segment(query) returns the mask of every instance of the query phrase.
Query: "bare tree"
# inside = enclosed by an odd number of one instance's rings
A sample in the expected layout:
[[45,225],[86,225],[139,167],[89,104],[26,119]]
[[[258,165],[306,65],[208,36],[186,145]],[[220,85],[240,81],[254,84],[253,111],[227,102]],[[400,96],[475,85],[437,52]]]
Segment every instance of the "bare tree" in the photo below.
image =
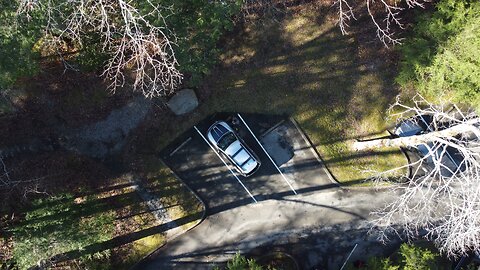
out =
[[[387,47],[390,45],[395,45],[401,43],[402,39],[395,35],[394,28],[404,29],[404,25],[401,20],[400,12],[408,8],[420,7],[423,8],[425,3],[431,1],[427,0],[404,0],[406,7],[399,6],[404,1],[398,1],[378,0],[377,2],[374,0],[365,0],[366,9],[370,18],[376,29],[378,39]],[[343,34],[347,34],[348,23],[352,19],[356,19],[354,12],[354,7],[349,0],[335,0],[334,4],[338,10],[338,24]],[[384,14],[382,18],[378,18],[373,9],[373,5],[378,4],[380,8],[384,10]]]
[[151,11],[147,13],[143,13],[135,6],[133,1],[123,0],[77,0],[63,1],[41,0],[19,0],[18,14],[28,16],[34,9],[43,10],[47,18],[45,29],[46,36],[58,49],[66,39],[81,47],[87,34],[95,33],[100,34],[103,51],[110,56],[106,63],[102,74],[109,82],[109,89],[113,92],[120,87],[124,86],[128,78],[132,77],[134,90],[139,90],[148,98],[169,94],[175,90],[181,82],[182,74],[177,70],[178,65],[173,48],[173,42],[167,37],[168,29],[151,24],[152,20],[161,21],[165,24],[161,11],[165,11],[148,0],[145,1]]
[[[333,0],[333,5],[337,10],[337,23],[343,35],[347,35],[350,21],[357,19],[356,13],[363,12],[359,10],[365,8],[370,19],[375,28],[378,39],[387,47],[401,43],[402,39],[396,35],[395,30],[406,28],[401,17],[401,12],[418,7],[423,9],[425,4],[432,1],[430,0],[365,0],[361,1],[345,0]],[[242,10],[244,15],[248,16],[254,14],[267,14],[273,12],[280,12],[287,7],[295,5],[300,1],[284,0],[243,0],[243,5]]]
[[[75,0],[65,1],[43,0],[18,0],[18,14],[28,18],[38,9],[46,16],[45,29],[45,40],[52,44],[60,58],[64,60],[62,50],[66,41],[71,42],[82,49],[86,38],[93,33],[100,35],[101,39],[102,50],[110,56],[106,62],[102,74],[109,82],[109,89],[114,92],[128,81],[132,81],[133,89],[140,91],[147,97],[167,95],[173,92],[181,83],[183,76],[178,69],[178,64],[173,47],[175,40],[174,34],[167,29],[162,12],[171,12],[169,7],[161,7],[148,0],[144,1],[150,12],[145,12],[145,6],[140,10],[132,0]],[[400,12],[406,8],[421,7],[429,0],[405,0],[404,7],[399,5],[402,1],[376,0],[365,0],[366,8],[371,19],[376,28],[378,38],[387,46],[400,43],[402,39],[395,36],[394,29],[404,27],[400,17]],[[355,3],[351,0],[334,0],[334,4],[338,9],[338,23],[342,33],[347,34],[348,25],[350,20],[355,19]],[[242,11],[247,14],[254,12],[265,13],[265,10],[282,6],[287,7],[291,1],[284,0],[272,1],[263,0],[259,1],[251,0],[244,0]],[[375,4],[385,11],[383,18],[372,10]],[[66,69],[75,69],[67,60],[63,61]],[[162,22],[163,27],[155,25],[151,21]]]
[[[480,120],[474,112],[461,112],[455,105],[451,111],[452,106],[435,106],[429,103],[421,96],[415,96],[413,106],[403,104],[397,100],[392,109],[402,111],[393,115],[402,119],[408,118],[412,121],[427,117],[431,120],[424,134],[415,136],[359,142],[354,144],[354,149],[363,150],[377,147],[390,146],[399,146],[417,149],[423,145],[428,151],[410,164],[381,173],[376,176],[376,180],[381,180],[395,171],[404,169],[409,165],[412,169],[411,173],[403,183],[393,184],[392,189],[398,197],[395,201],[376,213],[376,218],[373,224],[381,228],[381,237],[386,241],[386,236],[393,231],[399,233],[396,225],[401,224],[403,233],[410,239],[417,237],[420,232],[424,232],[428,238],[434,241],[442,252],[450,256],[464,255],[470,251],[480,249],[480,134],[479,126]],[[446,161],[452,159],[451,154],[453,150],[457,153],[454,167]]]

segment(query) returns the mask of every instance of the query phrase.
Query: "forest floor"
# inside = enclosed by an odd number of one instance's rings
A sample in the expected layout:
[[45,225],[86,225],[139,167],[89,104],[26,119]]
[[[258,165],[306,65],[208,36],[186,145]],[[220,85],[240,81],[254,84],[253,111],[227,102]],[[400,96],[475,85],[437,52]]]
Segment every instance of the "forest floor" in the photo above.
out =
[[[129,134],[144,118],[150,109],[151,102],[126,92],[111,96],[103,89],[101,81],[94,78],[95,74],[81,74],[68,71],[56,77],[48,73],[62,73],[59,69],[49,68],[32,81],[25,82],[23,94],[11,100],[17,109],[16,113],[3,115],[0,120],[5,128],[0,131],[0,151],[15,149],[14,154],[2,158],[9,178],[2,175],[2,180],[20,181],[7,187],[0,186],[0,268],[6,267],[14,256],[20,268],[51,256],[72,251],[80,247],[84,252],[67,256],[75,259],[58,264],[63,267],[83,268],[101,265],[108,265],[121,269],[127,269],[147,254],[165,243],[168,231],[162,223],[177,223],[179,227],[175,231],[185,231],[198,223],[203,213],[203,205],[185,186],[174,177],[157,157],[145,157],[140,161],[131,153],[122,149],[129,139]],[[141,180],[142,189],[159,200],[168,218],[158,221],[150,208],[136,190],[136,183],[132,182],[130,174]],[[34,244],[38,250],[30,249]],[[53,245],[49,241],[60,243]]]

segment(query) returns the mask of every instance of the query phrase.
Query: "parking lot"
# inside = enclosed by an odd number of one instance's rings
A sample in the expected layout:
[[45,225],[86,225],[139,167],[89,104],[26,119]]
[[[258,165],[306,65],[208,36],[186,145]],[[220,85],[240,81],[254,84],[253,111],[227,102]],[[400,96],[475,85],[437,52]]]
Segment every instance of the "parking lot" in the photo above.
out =
[[161,152],[161,157],[164,161],[205,203],[207,207],[207,216],[243,205],[270,199],[280,199],[285,197],[331,189],[337,187],[336,183],[331,179],[311,146],[294,121],[284,116],[251,114],[241,114],[240,118],[244,120],[278,166],[284,175],[282,176],[245,125],[236,113],[223,113],[212,115],[195,126],[205,137],[209,126],[218,120],[224,120],[236,130],[238,135],[253,151],[258,157],[262,163],[259,169],[252,175],[248,177],[243,177],[234,170],[232,165],[229,165],[236,177],[232,173],[194,128],[186,132]]

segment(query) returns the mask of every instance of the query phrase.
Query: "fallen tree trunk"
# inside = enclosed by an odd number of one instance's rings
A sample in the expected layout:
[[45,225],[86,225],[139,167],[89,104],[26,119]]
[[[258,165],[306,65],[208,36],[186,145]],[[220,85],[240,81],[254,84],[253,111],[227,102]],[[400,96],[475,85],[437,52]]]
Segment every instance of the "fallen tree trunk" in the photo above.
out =
[[443,130],[429,132],[429,133],[419,135],[404,137],[372,140],[368,141],[358,141],[353,144],[353,149],[356,151],[362,151],[374,149],[384,147],[402,147],[413,146],[428,142],[441,141],[452,139],[456,136],[460,134],[475,134],[476,138],[480,138],[480,129],[475,125],[480,123],[480,119],[476,118],[475,119],[471,119],[465,122],[448,128]]

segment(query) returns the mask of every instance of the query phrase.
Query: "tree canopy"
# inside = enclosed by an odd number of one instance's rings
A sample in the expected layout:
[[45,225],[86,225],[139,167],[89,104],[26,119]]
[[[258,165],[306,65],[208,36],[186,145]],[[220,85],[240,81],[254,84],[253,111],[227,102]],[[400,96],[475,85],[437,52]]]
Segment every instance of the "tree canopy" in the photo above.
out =
[[180,71],[191,76],[190,84],[196,85],[203,76],[208,73],[216,62],[219,52],[217,44],[222,36],[225,32],[232,29],[234,24],[232,17],[240,12],[241,1],[217,1],[195,0],[176,1],[174,0],[164,0],[166,6],[170,6],[175,10],[172,15],[166,18],[166,24],[170,26],[172,31],[177,37],[175,49]]
[[0,50],[2,53],[2,57],[0,57],[0,91],[12,86],[18,78],[34,74],[38,68],[36,60],[37,54],[34,49],[34,46],[41,36],[41,29],[38,25],[42,19],[40,16],[33,20],[24,20],[20,19],[16,16],[17,6],[14,1],[0,0]]
[[107,81],[112,92],[130,82],[135,90],[141,90],[146,97],[167,95],[180,85],[184,74],[193,79],[193,83],[207,73],[215,62],[218,54],[217,44],[222,34],[233,26],[232,17],[240,11],[240,1],[221,1],[191,0],[179,2],[170,0],[127,2],[122,0],[109,2],[85,0],[63,1],[32,1],[28,0],[10,1],[1,0],[0,27],[0,48],[2,55],[0,70],[0,88],[5,89],[11,87],[19,77],[31,75],[37,69],[39,61],[38,47],[42,47],[43,52],[47,51],[62,60],[66,67],[78,70],[87,70],[100,71]]
[[480,58],[478,54],[480,48],[480,2],[467,0],[463,1],[449,0],[442,0],[436,6],[436,11],[432,14],[422,14],[414,27],[412,36],[407,39],[401,49],[403,57],[401,64],[401,69],[397,80],[403,87],[411,84],[423,94],[432,97],[439,97],[452,98],[456,101],[470,103],[478,109],[480,108]]

